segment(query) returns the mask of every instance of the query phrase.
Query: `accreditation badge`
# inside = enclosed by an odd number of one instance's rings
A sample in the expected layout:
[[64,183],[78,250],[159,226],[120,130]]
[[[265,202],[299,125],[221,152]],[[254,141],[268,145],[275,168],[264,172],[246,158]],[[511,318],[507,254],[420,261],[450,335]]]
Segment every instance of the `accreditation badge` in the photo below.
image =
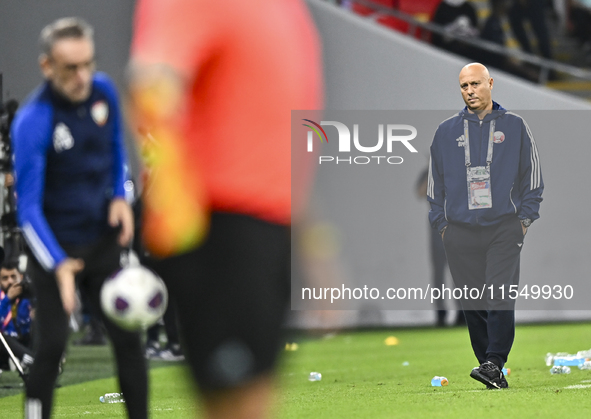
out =
[[477,167],[467,167],[468,206],[469,210],[489,208],[492,208],[491,181],[490,183],[490,166],[479,166]]

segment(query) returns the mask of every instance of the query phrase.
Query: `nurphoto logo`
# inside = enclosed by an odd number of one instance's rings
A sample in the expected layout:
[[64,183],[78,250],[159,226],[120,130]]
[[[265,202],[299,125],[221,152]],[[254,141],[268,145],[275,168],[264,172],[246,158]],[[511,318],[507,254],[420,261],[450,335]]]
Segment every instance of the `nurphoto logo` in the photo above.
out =
[[[392,155],[395,143],[401,143],[411,153],[418,152],[409,141],[417,137],[417,130],[414,126],[401,124],[377,124],[377,142],[373,145],[367,145],[369,136],[365,133],[372,128],[364,128],[364,145],[361,144],[359,124],[353,124],[353,144],[356,151],[366,154],[354,156],[324,155],[319,155],[319,164],[334,163],[363,164],[400,164],[405,160],[400,156]],[[337,121],[321,121],[320,124],[308,119],[302,119],[310,124],[301,124],[312,130],[307,132],[307,152],[314,152],[314,133],[320,139],[320,143],[324,142],[328,143],[328,135],[322,126],[330,126],[336,128],[338,135],[338,153],[351,153],[351,131],[344,123]],[[384,153],[384,142],[387,147]],[[383,153],[378,156],[374,153]]]

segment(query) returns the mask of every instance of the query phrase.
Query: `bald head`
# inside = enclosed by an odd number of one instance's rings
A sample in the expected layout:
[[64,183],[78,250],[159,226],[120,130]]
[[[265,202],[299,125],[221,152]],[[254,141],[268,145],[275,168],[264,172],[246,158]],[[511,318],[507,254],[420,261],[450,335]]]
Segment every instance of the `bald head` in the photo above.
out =
[[462,77],[462,75],[471,74],[475,75],[479,75],[487,79],[491,78],[488,70],[483,64],[474,62],[466,65],[463,67],[460,73],[460,80]]
[[472,63],[463,67],[459,75],[459,80],[462,96],[469,111],[483,116],[487,113],[486,111],[492,110],[492,100],[491,93],[493,86],[493,80],[490,76],[488,69],[483,65],[479,63]]

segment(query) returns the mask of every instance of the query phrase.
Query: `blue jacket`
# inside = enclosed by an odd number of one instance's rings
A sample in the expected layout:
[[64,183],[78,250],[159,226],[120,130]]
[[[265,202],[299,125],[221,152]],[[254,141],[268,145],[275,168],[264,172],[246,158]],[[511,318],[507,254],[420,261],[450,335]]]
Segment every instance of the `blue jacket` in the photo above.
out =
[[83,245],[92,243],[108,232],[108,211],[111,200],[115,197],[126,197],[124,188],[126,157],[123,140],[123,125],[115,86],[105,74],[97,73],[94,77],[91,95],[84,103],[73,104],[55,93],[47,82],[34,91],[26,103],[17,113],[12,125],[12,136],[14,155],[17,198],[17,219],[29,246],[37,259],[45,269],[52,270],[66,257],[62,244]]
[[[476,114],[470,114],[466,108],[440,124],[435,134],[431,148],[431,157],[428,180],[428,199],[431,205],[429,219],[432,227],[439,231],[450,222],[470,226],[488,226],[496,224],[511,215],[516,215],[522,219],[537,219],[544,186],[541,173],[538,151],[532,134],[526,122],[519,115],[509,112],[493,101],[493,112],[485,116],[481,122]],[[491,186],[492,208],[468,209],[468,191],[464,147],[464,120],[468,120],[468,133],[470,148],[470,166],[486,166],[490,124],[494,119],[495,127],[495,137],[491,167]]]
[[[0,292],[0,332],[1,332],[16,338],[26,338],[30,334],[31,320],[31,305],[29,299],[22,299],[18,298],[12,301],[2,292]],[[6,320],[10,313],[13,313],[8,322]],[[16,317],[13,316],[16,312]]]

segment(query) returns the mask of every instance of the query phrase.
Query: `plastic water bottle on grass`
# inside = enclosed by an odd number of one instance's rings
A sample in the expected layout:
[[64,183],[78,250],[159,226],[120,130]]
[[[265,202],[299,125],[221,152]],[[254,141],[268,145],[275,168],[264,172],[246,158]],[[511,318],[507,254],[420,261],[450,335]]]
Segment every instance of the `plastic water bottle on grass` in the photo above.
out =
[[318,372],[311,372],[309,375],[308,380],[313,382],[316,381],[321,381],[322,378],[322,374]]
[[562,357],[569,356],[569,354],[565,352],[560,352],[558,353],[547,353],[545,357],[546,365],[549,366],[553,365],[556,357]]
[[556,365],[550,369],[550,373],[553,375],[558,374],[570,374],[571,371],[570,367],[566,366],[562,366]]
[[124,396],[123,398],[123,393],[108,393],[103,396],[102,395],[99,399],[101,403],[125,403]]
[[554,365],[557,366],[578,366],[584,363],[585,362],[585,358],[579,357],[575,355],[569,355],[567,356],[558,356],[554,357]]

